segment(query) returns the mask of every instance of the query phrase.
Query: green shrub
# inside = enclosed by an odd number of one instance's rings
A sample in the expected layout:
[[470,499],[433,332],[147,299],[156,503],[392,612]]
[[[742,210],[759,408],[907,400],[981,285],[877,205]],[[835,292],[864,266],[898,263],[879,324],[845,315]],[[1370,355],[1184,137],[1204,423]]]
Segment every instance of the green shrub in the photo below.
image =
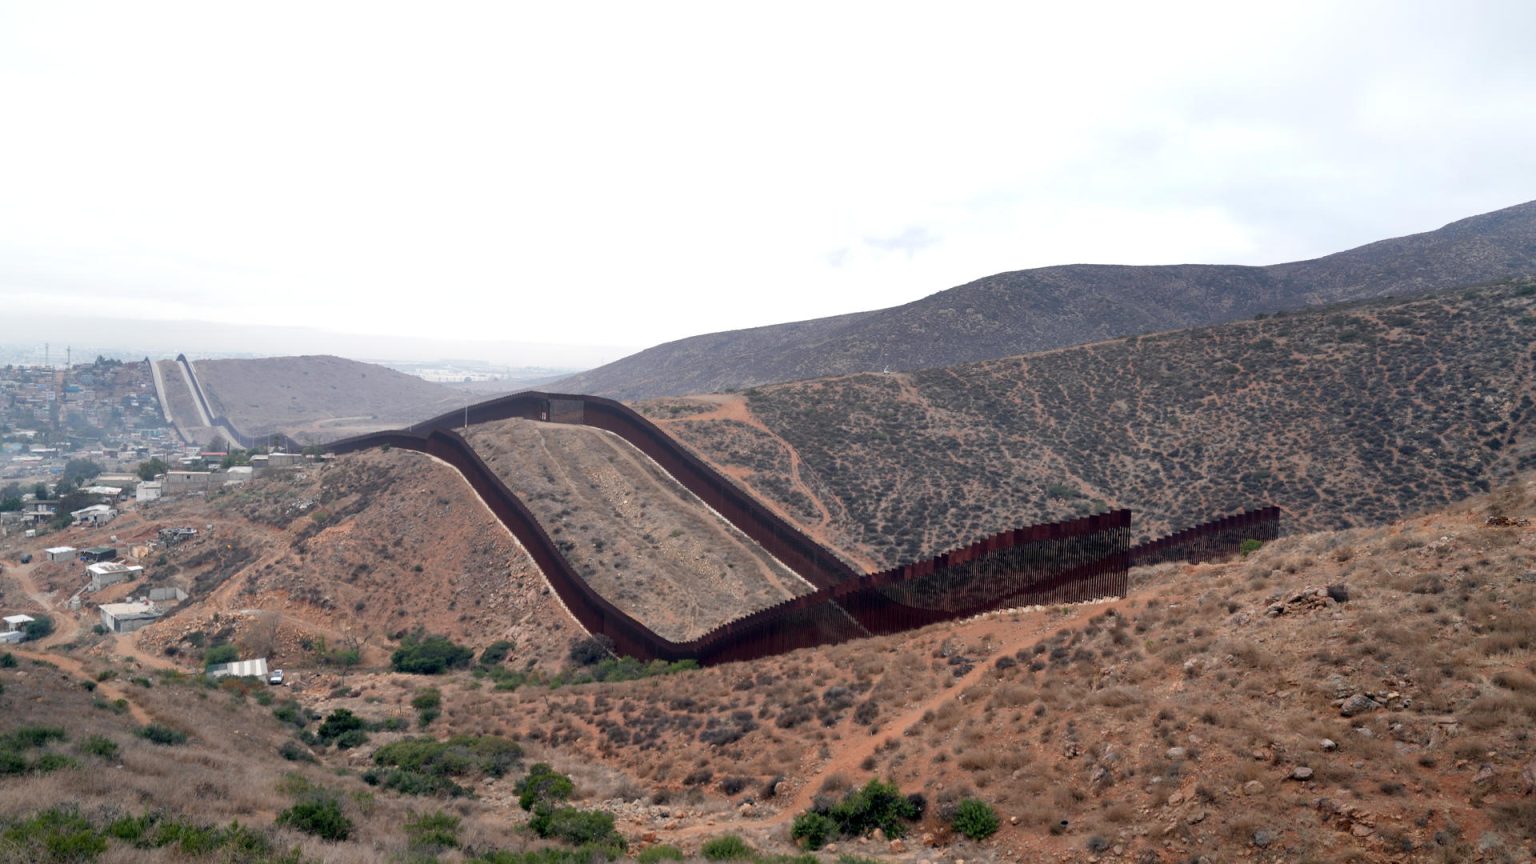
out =
[[442,742],[427,737],[402,739],[379,748],[374,754],[373,761],[379,767],[364,774],[365,782],[411,795],[458,796],[468,791],[450,778],[478,774],[493,777],[502,777],[521,760],[521,749],[515,742],[496,736],[455,736]]
[[662,861],[683,861],[686,857],[680,848],[670,845],[662,844],[649,847],[636,854],[636,860],[641,864],[657,864]]
[[1263,541],[1255,539],[1244,539],[1240,542],[1239,549],[1240,555],[1245,558],[1254,552],[1258,551],[1264,545]]
[[41,747],[54,740],[63,740],[67,737],[65,731],[61,727],[43,726],[23,726],[0,737],[0,748],[18,750]]
[[441,693],[437,688],[429,687],[417,690],[411,701],[412,707],[419,711],[425,711],[440,708],[442,701]]
[[612,656],[614,647],[613,639],[601,634],[573,640],[569,652],[569,658],[579,666],[590,666]]
[[73,759],[62,754],[52,753],[44,753],[35,760],[30,767],[32,773],[42,774],[66,768],[78,767],[78,763]]
[[414,674],[440,674],[450,669],[467,667],[473,659],[474,655],[471,649],[455,644],[445,636],[435,635],[425,635],[418,632],[407,636],[391,657],[391,664],[395,671]]
[[756,855],[755,850],[740,837],[733,834],[728,834],[707,841],[701,848],[701,855],[709,861],[751,861]]
[[334,742],[339,749],[347,749],[366,743],[366,722],[348,709],[343,708],[332,711],[317,729],[316,734],[320,742],[328,744]]
[[171,746],[183,744],[189,739],[187,733],[171,727],[153,723],[139,729],[136,734],[154,744],[165,746]]
[[459,818],[443,811],[430,814],[423,814],[405,823],[405,831],[408,838],[413,845],[421,847],[444,848],[456,848],[458,844],[458,833],[461,822]]
[[416,693],[412,699],[411,704],[418,712],[419,725],[424,728],[430,725],[440,714],[442,699],[440,691],[436,688],[423,688]]
[[19,662],[11,652],[8,651],[0,655],[0,668],[16,668]]
[[827,814],[837,825],[840,832],[847,836],[863,836],[878,827],[892,839],[905,836],[907,822],[920,816],[914,800],[902,795],[895,784],[872,779],[862,788],[849,792],[842,801],[833,807]]
[[213,646],[204,653],[203,661],[206,668],[219,664],[239,661],[239,650],[235,645],[226,643]]
[[957,806],[952,822],[952,827],[955,831],[972,840],[981,840],[991,836],[998,828],[1000,823],[997,815],[991,806],[977,799],[967,798]]
[[828,815],[813,811],[807,811],[797,816],[793,822],[791,834],[795,840],[803,842],[806,848],[814,851],[824,846],[838,831],[838,824]]
[[538,806],[548,807],[558,802],[569,799],[574,792],[574,785],[570,778],[555,771],[546,763],[537,763],[530,767],[528,774],[516,785],[515,790],[519,796],[519,806],[527,812]]
[[494,666],[502,663],[515,647],[513,642],[506,640],[498,640],[485,647],[479,659],[480,664],[486,666]]
[[275,823],[334,842],[345,840],[350,837],[353,825],[342,811],[340,801],[332,795],[321,793],[313,793],[278,815]]
[[81,862],[93,860],[107,849],[108,840],[72,807],[54,807],[11,825],[0,833],[0,847],[10,853],[9,860],[47,862]]
[[291,739],[284,742],[279,749],[279,755],[288,761],[313,763],[317,761],[313,754],[300,742]]
[[611,814],[600,811],[590,811],[567,807],[552,809],[540,807],[528,825],[541,837],[559,839],[576,846],[595,846],[619,850],[625,849],[625,840],[614,830],[614,818]]
[[52,620],[48,615],[39,614],[31,621],[24,624],[22,628],[24,634],[23,641],[34,641],[43,639],[54,631],[54,625]]
[[85,755],[89,755],[108,760],[115,760],[119,757],[120,749],[119,745],[111,739],[98,735],[91,735],[78,745],[76,750]]

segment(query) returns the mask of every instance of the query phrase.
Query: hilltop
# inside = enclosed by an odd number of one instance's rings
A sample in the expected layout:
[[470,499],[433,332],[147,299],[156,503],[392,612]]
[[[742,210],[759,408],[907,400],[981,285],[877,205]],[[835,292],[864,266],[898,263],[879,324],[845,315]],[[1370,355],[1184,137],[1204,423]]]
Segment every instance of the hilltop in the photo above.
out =
[[451,388],[385,367],[332,356],[320,355],[253,359],[194,360],[193,366],[215,415],[227,416],[239,431],[251,437],[283,432],[301,441],[318,443],[378,429],[400,427],[463,405],[467,397]]
[[726,391],[777,382],[870,371],[929,369],[1041,351],[1129,335],[1180,329],[1348,300],[1408,295],[1536,272],[1536,201],[1454,222],[1438,230],[1379,242],[1318,259],[1262,267],[1198,265],[1144,266],[1066,265],[997,274],[888,309],[692,337],[654,347],[552,385],[549,389],[630,399]]
[[1376,300],[1191,330],[1126,338],[1038,354],[920,372],[842,376],[754,388],[741,394],[659,400],[636,406],[741,485],[862,566],[878,568],[938,553],[961,539],[1116,506],[1136,510],[1138,533],[1152,535],[1264,504],[1280,505],[1291,530],[1311,530],[1375,524],[1472,495],[1536,462],[1536,282],[1522,281],[1395,300]]

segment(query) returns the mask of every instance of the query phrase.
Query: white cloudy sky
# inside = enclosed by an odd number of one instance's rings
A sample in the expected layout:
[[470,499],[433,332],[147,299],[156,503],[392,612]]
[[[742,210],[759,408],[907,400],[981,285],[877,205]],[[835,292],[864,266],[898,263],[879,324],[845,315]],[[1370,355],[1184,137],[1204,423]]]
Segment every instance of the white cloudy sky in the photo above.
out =
[[0,318],[99,316],[313,327],[391,337],[641,346],[694,334],[899,304],[1000,270],[1064,263],[1270,263],[1322,254],[1536,198],[1536,4],[1528,2],[1170,3],[379,3],[38,3],[0,2]]

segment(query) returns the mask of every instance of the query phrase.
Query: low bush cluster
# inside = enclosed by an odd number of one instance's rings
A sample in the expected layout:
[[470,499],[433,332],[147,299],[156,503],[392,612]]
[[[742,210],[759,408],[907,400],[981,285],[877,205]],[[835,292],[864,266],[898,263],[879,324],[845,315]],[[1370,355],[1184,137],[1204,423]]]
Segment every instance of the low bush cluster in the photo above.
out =
[[919,794],[903,795],[895,784],[872,779],[863,787],[848,791],[841,801],[834,804],[819,802],[810,810],[797,816],[792,825],[791,835],[811,850],[819,849],[836,836],[861,837],[878,828],[888,837],[897,838],[905,835],[909,823],[921,819],[927,803]]
[[419,631],[406,636],[391,656],[391,666],[396,672],[433,675],[442,673],[451,669],[468,667],[474,658],[472,649],[455,644],[445,636],[425,634]]
[[423,737],[402,739],[379,748],[372,757],[376,767],[363,774],[365,782],[406,794],[457,797],[468,793],[455,779],[473,776],[502,777],[521,761],[522,750],[514,741],[494,736],[456,736],[444,741]]

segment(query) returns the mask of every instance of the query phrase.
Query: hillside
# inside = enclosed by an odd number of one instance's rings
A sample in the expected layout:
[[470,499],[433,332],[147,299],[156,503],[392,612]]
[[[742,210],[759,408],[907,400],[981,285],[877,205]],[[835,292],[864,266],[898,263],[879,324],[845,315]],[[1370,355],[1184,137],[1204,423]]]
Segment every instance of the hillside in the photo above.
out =
[[[1536,747],[1526,731],[1535,720],[1536,478],[1528,474],[1494,494],[1393,525],[1286,537],[1237,562],[1136,570],[1126,599],[1088,606],[1022,610],[758,661],[622,682],[545,684],[513,673],[556,634],[522,640],[504,666],[431,677],[290,662],[295,687],[228,684],[213,690],[108,636],[81,636],[15,652],[17,666],[0,665],[0,743],[24,760],[0,796],[0,848],[14,860],[45,860],[47,831],[97,832],[108,860],[421,860],[410,822],[440,811],[462,820],[445,860],[514,861],[487,851],[551,844],[529,836],[514,786],[535,761],[572,775],[574,806],[611,814],[633,857],[659,843],[697,861],[705,842],[733,832],[768,855],[792,852],[791,819],[877,777],[924,798],[924,814],[899,843],[882,836],[842,838],[813,860],[830,864],[843,855],[898,861],[1320,861],[1527,861],[1536,847],[1531,797]],[[416,786],[381,783],[386,748],[419,735],[440,742],[516,741],[499,775],[463,763],[421,764]],[[283,808],[329,793],[358,830],[335,845],[275,823]],[[230,835],[135,833],[117,819],[153,811],[161,822],[245,826],[241,847],[298,849],[298,857],[220,854]],[[365,474],[389,475],[426,460],[383,452],[337,460],[349,498]],[[997,808],[998,833],[978,843],[957,836],[948,819],[968,796]],[[312,538],[345,545],[387,500],[373,499]],[[319,721],[345,709],[361,719],[361,734],[342,742]],[[474,797],[433,796],[427,772],[450,772]],[[185,744],[153,744],[138,732],[151,723],[189,734]],[[421,595],[422,614],[437,615],[453,603],[445,593]],[[429,687],[441,704],[427,721],[416,704]],[[462,488],[445,482],[438,494],[461,503]],[[482,752],[460,742],[455,760]]]
[[869,371],[929,369],[1047,350],[1128,335],[1180,329],[1347,300],[1408,295],[1511,276],[1536,274],[1536,201],[1455,222],[1438,230],[1384,241],[1313,260],[1260,267],[1188,265],[1162,266],[1066,265],[998,274],[900,306],[821,319],[697,336],[660,345],[551,385],[550,389],[631,399],[731,390],[768,383]]
[[215,415],[226,415],[241,433],[254,437],[281,431],[301,441],[318,443],[378,429],[400,427],[463,405],[466,396],[453,389],[380,366],[327,355],[252,359],[195,360],[192,364]]
[[1021,357],[905,374],[866,374],[773,385],[734,395],[654,401],[636,406],[743,485],[852,558],[881,567],[937,553],[961,539],[1110,506],[1136,510],[1138,534],[1153,534],[1271,502],[1282,508],[1292,529],[1309,530],[1373,524],[1472,495],[1516,470],[1536,466],[1536,282],[1528,281],[1399,300],[1380,300],[1200,329],[1122,339]]
[[812,590],[811,586],[738,531],[622,438],[596,429],[515,419],[476,425],[469,431],[469,442],[506,485],[526,503],[587,583],[610,601],[666,639],[684,642],[745,614]]

